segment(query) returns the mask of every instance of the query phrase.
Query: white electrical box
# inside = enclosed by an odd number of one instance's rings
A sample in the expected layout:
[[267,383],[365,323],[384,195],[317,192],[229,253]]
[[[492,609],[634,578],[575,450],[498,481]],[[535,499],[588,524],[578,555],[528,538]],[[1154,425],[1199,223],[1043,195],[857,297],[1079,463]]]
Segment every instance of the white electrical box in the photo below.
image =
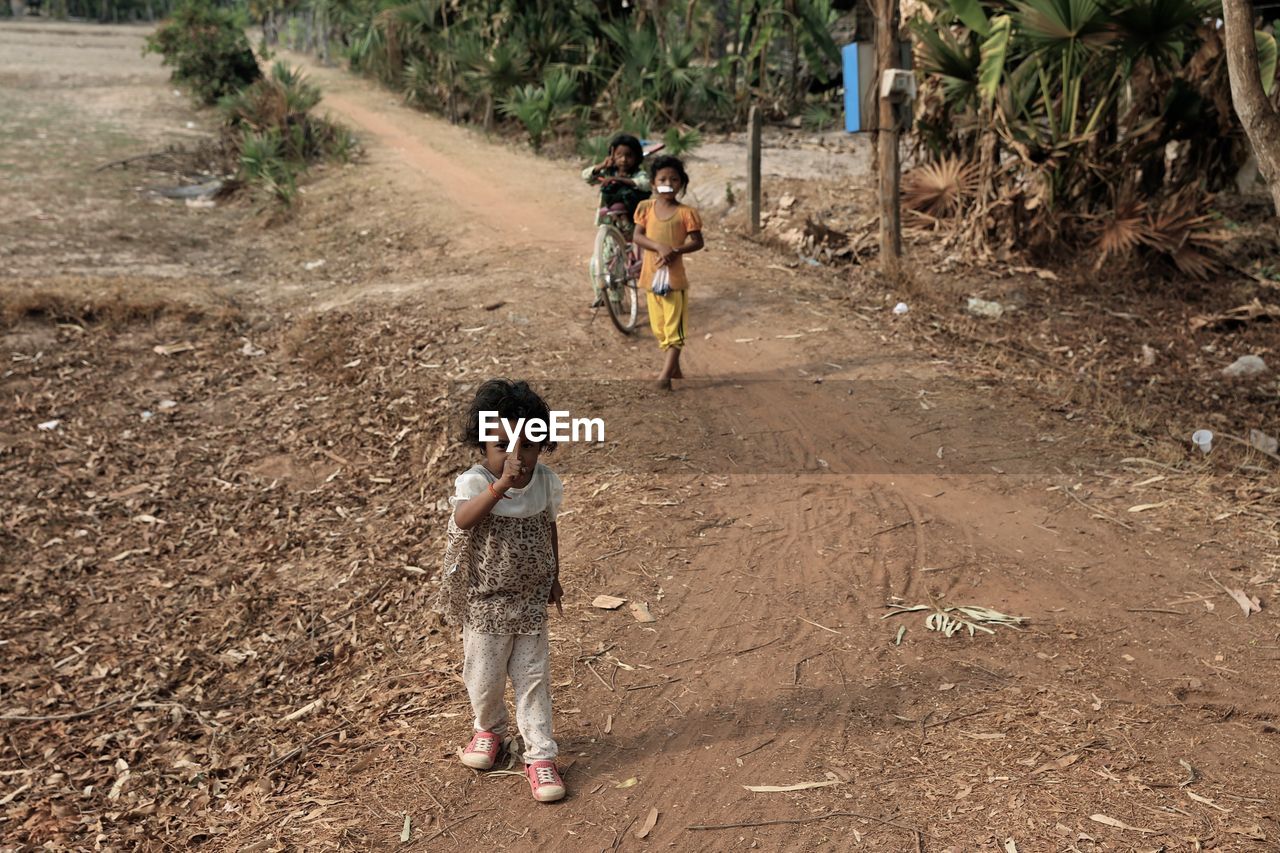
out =
[[914,100],[916,93],[916,85],[915,76],[912,71],[901,69],[888,69],[883,72],[881,79],[880,97],[896,102],[905,102]]

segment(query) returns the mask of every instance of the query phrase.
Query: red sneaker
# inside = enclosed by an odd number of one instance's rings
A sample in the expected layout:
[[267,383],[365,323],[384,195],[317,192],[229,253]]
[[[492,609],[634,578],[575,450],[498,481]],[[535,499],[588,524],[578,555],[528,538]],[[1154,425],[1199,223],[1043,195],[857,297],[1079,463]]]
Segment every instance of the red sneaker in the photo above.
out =
[[476,732],[461,756],[461,760],[464,765],[479,770],[487,770],[492,768],[496,760],[502,739],[492,732]]
[[527,765],[526,770],[534,799],[540,802],[552,802],[562,799],[565,795],[566,789],[553,761],[544,760],[533,762]]

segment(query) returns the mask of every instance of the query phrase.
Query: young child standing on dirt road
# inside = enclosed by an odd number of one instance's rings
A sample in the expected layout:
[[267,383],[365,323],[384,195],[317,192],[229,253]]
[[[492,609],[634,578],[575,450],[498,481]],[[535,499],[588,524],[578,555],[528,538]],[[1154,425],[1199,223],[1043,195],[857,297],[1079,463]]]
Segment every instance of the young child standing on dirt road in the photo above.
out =
[[666,356],[662,370],[657,379],[658,388],[670,390],[672,379],[683,379],[679,359],[685,342],[688,282],[681,257],[704,248],[702,224],[697,210],[679,201],[689,184],[683,162],[674,156],[662,156],[651,165],[653,183],[657,197],[640,203],[635,215],[636,229],[634,240],[644,251],[639,287],[647,292],[648,310],[651,328]]
[[[492,769],[502,745],[508,722],[504,695],[508,674],[514,688],[518,730],[523,738],[526,773],[535,799],[543,803],[561,799],[566,791],[555,764],[558,748],[553,738],[547,612],[549,603],[562,610],[556,519],[564,493],[558,476],[538,461],[541,451],[554,447],[549,440],[534,443],[525,439],[521,419],[551,420],[547,404],[524,383],[498,379],[485,382],[477,391],[468,416],[464,441],[480,449],[481,461],[456,478],[441,585],[436,607],[450,624],[463,626],[464,679],[474,714],[474,735],[460,757],[465,766],[480,770]],[[482,441],[482,413],[497,412],[499,441]],[[512,453],[506,451],[512,436],[507,425],[522,433]]]

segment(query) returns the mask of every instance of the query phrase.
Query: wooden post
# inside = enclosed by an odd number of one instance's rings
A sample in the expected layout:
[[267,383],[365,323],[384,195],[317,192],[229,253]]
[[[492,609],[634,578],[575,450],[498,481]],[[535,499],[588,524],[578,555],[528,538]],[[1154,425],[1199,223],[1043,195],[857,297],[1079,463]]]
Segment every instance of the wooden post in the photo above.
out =
[[762,195],[761,186],[761,129],[762,121],[758,106],[750,107],[749,118],[748,143],[748,190],[750,210],[750,230],[753,235],[760,232]]
[[881,81],[886,70],[899,67],[899,48],[897,37],[899,14],[899,0],[876,0],[876,43],[878,72],[875,89],[879,107],[878,112],[877,146],[878,150],[880,210],[880,249],[885,271],[896,275],[901,255],[899,136],[893,102],[880,96]]

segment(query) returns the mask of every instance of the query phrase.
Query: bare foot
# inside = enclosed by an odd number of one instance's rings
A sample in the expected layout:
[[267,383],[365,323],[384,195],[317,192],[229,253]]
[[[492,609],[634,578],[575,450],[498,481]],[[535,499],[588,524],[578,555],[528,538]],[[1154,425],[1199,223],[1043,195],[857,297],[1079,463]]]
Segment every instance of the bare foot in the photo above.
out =
[[682,379],[683,377],[680,367],[680,362],[681,348],[673,347],[666,350],[663,369],[660,373],[660,378],[677,379]]

